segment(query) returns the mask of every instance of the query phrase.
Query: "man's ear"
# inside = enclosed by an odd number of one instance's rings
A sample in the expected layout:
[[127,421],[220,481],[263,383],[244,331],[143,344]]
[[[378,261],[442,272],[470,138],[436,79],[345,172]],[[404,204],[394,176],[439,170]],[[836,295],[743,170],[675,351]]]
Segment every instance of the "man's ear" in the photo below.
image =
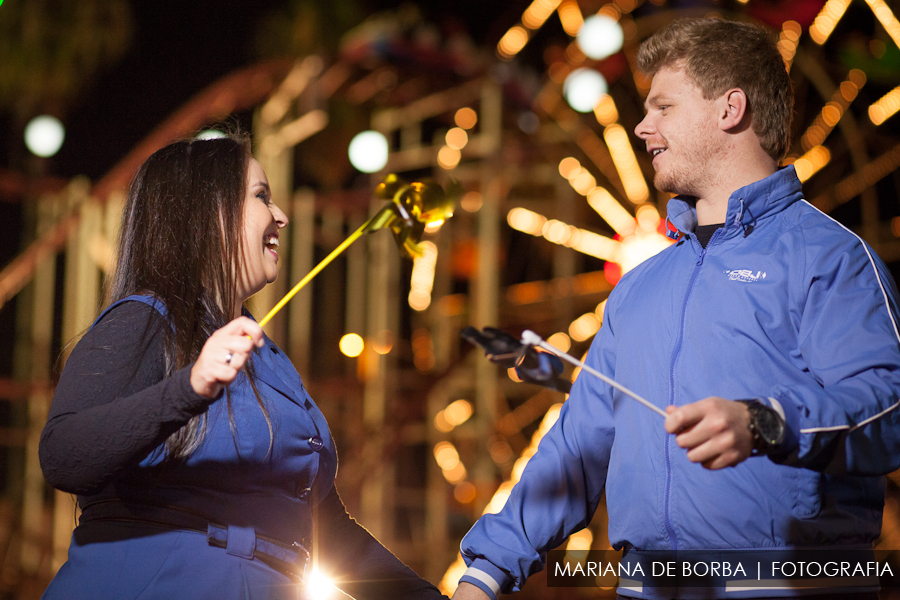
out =
[[723,131],[730,131],[745,125],[744,120],[748,113],[748,109],[747,96],[743,90],[739,88],[733,88],[724,93],[720,98],[718,127]]

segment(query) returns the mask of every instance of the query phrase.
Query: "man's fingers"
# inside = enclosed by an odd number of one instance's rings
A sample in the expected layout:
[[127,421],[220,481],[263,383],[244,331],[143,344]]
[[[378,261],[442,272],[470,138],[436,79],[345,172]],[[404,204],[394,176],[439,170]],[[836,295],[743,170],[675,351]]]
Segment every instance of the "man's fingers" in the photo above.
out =
[[711,438],[690,448],[687,453],[688,459],[694,462],[703,464],[705,466],[709,463],[722,459],[726,462],[731,458],[733,446],[733,437],[726,433]]
[[702,419],[703,413],[696,405],[700,403],[695,403],[679,407],[672,407],[671,412],[667,406],[668,415],[665,421],[665,428],[668,433],[677,433],[692,426]]
[[681,447],[687,449],[687,458],[709,469],[719,469],[736,465],[749,456],[752,439],[747,424],[746,409],[744,405],[716,397],[711,397],[670,411],[666,421],[666,430],[676,435],[676,443]]

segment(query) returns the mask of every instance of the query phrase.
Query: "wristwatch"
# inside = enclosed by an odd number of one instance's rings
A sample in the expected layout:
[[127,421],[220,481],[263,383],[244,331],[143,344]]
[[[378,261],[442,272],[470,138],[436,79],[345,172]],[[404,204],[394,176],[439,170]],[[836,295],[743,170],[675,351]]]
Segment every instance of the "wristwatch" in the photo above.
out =
[[750,418],[749,429],[753,437],[753,454],[764,455],[768,454],[784,440],[785,434],[785,424],[780,415],[773,409],[756,400],[739,400],[747,406]]

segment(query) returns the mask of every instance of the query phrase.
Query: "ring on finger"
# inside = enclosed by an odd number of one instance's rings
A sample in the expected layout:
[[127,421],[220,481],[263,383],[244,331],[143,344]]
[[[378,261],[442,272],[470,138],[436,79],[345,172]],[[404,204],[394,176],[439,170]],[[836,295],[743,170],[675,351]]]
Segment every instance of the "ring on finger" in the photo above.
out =
[[233,358],[234,354],[230,352],[226,355],[225,360],[225,364],[230,364]]

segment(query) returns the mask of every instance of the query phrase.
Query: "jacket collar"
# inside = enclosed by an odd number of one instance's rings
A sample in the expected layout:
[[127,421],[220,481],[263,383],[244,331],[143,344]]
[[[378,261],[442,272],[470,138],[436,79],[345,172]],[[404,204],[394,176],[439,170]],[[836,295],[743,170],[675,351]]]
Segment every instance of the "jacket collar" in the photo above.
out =
[[[802,198],[802,190],[793,165],[789,165],[780,169],[773,174],[761,180],[738,189],[729,198],[724,230],[720,235],[731,237],[741,232],[746,236],[752,231],[758,221],[771,214],[776,214]],[[667,207],[667,230],[670,237],[677,238],[681,234],[693,234],[697,224],[696,208],[693,203],[681,196],[676,196],[669,201]]]
[[[297,393],[296,387],[285,381],[279,374],[284,366],[271,363],[277,360],[272,355],[270,348],[275,345],[264,333],[265,344],[262,349],[254,350],[258,360],[254,360],[254,367],[257,371],[258,379],[285,396],[299,406],[307,408],[305,399]],[[252,314],[244,307],[241,314],[256,321]],[[293,365],[289,366],[293,371]]]

